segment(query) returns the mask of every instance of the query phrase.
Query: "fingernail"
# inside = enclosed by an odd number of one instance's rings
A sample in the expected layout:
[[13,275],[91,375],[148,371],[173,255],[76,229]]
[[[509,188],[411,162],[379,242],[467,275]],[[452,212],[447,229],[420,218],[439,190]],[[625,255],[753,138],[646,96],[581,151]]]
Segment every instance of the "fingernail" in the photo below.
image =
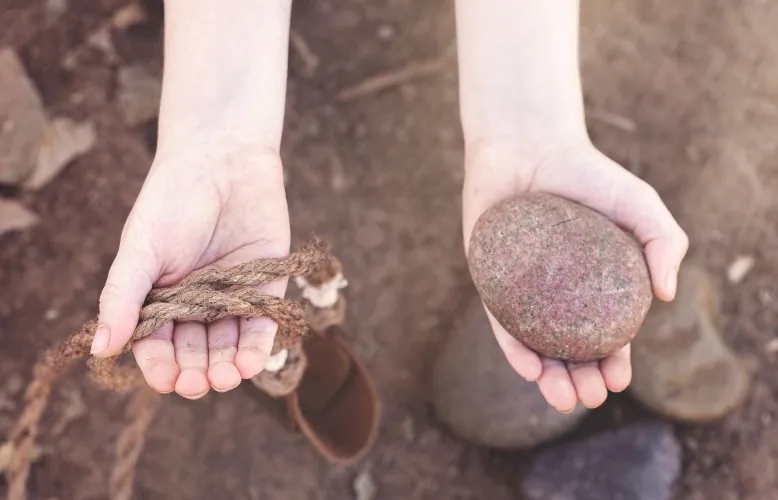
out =
[[214,390],[220,393],[225,393],[235,389],[241,384],[242,380],[241,378],[241,381],[240,381],[231,387],[225,389],[214,387],[212,386]]
[[205,396],[209,391],[209,389],[207,389],[200,394],[194,396],[190,396],[182,394],[179,394],[183,397],[189,400],[196,400],[201,398]]
[[666,279],[666,287],[669,294],[672,299],[675,296],[677,287],[677,274],[678,272],[676,268],[673,268],[670,272]]
[[95,333],[91,347],[91,354],[98,354],[103,352],[108,349],[109,344],[110,340],[110,331],[108,327],[104,325],[99,325]]

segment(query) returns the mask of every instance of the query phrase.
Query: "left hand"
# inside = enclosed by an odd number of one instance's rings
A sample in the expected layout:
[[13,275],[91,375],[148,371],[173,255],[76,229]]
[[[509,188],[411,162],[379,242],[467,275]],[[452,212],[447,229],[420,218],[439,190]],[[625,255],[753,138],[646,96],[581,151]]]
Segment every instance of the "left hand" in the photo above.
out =
[[[483,139],[467,146],[466,173],[463,194],[463,218],[464,238],[466,249],[474,224],[484,211],[499,201],[522,192],[545,192],[578,202],[604,215],[624,229],[634,234],[643,246],[650,272],[654,293],[660,300],[669,301],[674,299],[678,269],[688,249],[688,238],[652,187],[605,156],[586,139],[575,139],[571,145],[561,141],[542,141],[526,146],[520,138]],[[511,366],[528,381],[536,381],[546,400],[558,410],[565,413],[573,410],[579,401],[588,408],[598,407],[606,400],[608,391],[619,392],[625,390],[631,381],[630,345],[603,361],[587,363],[566,363],[541,357],[515,339],[489,314],[494,333]]]

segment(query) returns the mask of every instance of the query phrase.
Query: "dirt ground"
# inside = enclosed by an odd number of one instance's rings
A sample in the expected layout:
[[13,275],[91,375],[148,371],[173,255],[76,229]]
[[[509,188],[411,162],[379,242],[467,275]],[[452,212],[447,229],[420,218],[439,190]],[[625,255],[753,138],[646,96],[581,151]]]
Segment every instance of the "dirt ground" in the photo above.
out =
[[[352,499],[352,481],[359,470],[369,470],[378,487],[378,499],[514,499],[525,454],[487,452],[461,443],[438,425],[427,403],[426,367],[470,287],[460,238],[460,196],[463,155],[458,117],[455,61],[450,57],[443,71],[346,104],[334,100],[339,91],[373,74],[411,62],[444,57],[455,37],[451,1],[297,0],[292,24],[321,60],[312,78],[304,76],[298,54],[292,53],[284,150],[293,233],[301,241],[314,232],[333,241],[350,283],[349,337],[376,377],[385,408],[379,439],[364,461],[352,467],[333,467],[323,462],[301,437],[285,433],[244,391],[209,395],[198,403],[165,396],[137,470],[138,499]],[[582,2],[583,68],[592,137],[603,150],[655,186],[691,237],[693,254],[702,259],[721,283],[727,340],[755,372],[756,382],[746,406],[720,423],[679,429],[686,454],[678,499],[778,499],[778,355],[766,347],[778,331],[778,215],[776,145],[778,126],[778,42],[770,35],[778,20],[778,6],[767,0],[701,0],[681,2],[596,0]],[[122,4],[122,0],[69,0],[67,12],[53,24],[46,21],[44,2],[0,0],[0,43],[17,49],[50,112],[96,122],[99,144],[38,193],[15,194],[40,215],[41,223],[32,230],[0,238],[0,388],[29,379],[31,364],[40,350],[74,330],[95,314],[99,291],[116,248],[121,228],[153,157],[153,125],[127,128],[114,105],[117,66],[97,51],[89,52],[75,72],[60,68],[63,57]],[[31,499],[85,500],[105,498],[115,436],[122,425],[123,399],[95,389],[77,369],[59,388],[48,416],[43,458],[33,467]],[[150,21],[115,37],[119,65],[143,61],[161,66],[161,7],[149,0]],[[642,415],[624,394],[594,414],[582,432]],[[726,266],[741,254],[756,257],[756,268],[737,286],[726,283]],[[0,411],[0,436],[7,432],[20,399],[19,392]],[[80,415],[63,428],[56,425],[69,413]],[[88,411],[72,410],[81,397]]]

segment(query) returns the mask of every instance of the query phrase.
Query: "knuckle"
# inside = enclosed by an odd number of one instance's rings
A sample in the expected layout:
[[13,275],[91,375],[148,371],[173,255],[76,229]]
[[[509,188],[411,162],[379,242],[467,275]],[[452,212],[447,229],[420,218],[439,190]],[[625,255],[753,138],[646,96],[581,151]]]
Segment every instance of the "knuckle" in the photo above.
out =
[[653,204],[663,204],[661,197],[656,189],[652,185],[645,181],[641,179],[637,179],[637,191],[638,195],[642,197],[647,201]]
[[123,292],[121,287],[114,283],[109,281],[105,285],[103,288],[99,298],[99,304],[101,308],[105,305],[111,303],[116,302],[122,299]]

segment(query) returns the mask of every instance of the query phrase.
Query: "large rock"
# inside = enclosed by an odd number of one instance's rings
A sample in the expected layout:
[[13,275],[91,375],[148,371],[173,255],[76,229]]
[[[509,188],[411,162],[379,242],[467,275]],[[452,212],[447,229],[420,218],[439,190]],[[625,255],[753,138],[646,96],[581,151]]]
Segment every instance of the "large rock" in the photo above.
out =
[[672,428],[664,422],[646,422],[632,425],[574,442],[558,445],[539,454],[532,462],[522,484],[523,499],[528,500],[668,500],[672,497],[674,485],[681,471],[681,447],[674,435]]
[[10,49],[1,49],[0,54],[0,184],[19,184],[27,178],[36,166],[39,144],[46,128],[46,116],[41,99],[35,86],[27,74],[17,55]]
[[432,376],[432,401],[439,419],[461,438],[479,445],[505,449],[530,447],[564,434],[577,424],[587,411],[583,406],[568,414],[561,414],[546,402],[535,383],[530,383],[521,378],[510,366],[496,341],[481,302],[476,296],[465,311],[435,361]]
[[677,298],[671,303],[655,302],[632,345],[633,381],[631,387],[632,394],[647,407],[669,418],[689,422],[706,422],[720,418],[739,407],[747,396],[750,385],[750,376],[741,362],[725,343],[720,333],[719,301],[713,282],[703,269],[692,262],[688,262],[680,268]]

